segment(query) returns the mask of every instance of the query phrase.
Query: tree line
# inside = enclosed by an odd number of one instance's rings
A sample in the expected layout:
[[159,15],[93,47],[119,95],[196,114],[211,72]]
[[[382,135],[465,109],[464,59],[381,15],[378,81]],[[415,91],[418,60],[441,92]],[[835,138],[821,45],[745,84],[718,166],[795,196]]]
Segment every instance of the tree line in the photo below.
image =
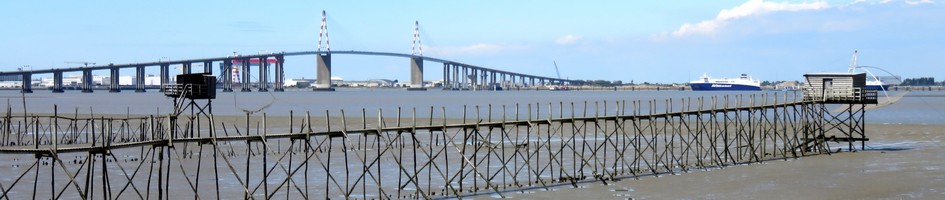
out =
[[945,85],[945,81],[941,82],[935,82],[935,81],[934,77],[923,77],[919,78],[910,78],[904,79],[900,85],[903,86],[930,86]]

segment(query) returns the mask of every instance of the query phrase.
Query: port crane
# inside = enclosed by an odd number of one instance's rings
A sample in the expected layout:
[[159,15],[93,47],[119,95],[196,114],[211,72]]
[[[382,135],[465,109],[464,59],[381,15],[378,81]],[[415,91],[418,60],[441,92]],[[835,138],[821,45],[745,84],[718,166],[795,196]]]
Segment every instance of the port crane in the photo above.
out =
[[553,61],[555,67],[556,73],[558,79],[561,79],[560,73],[558,67],[556,63],[556,61]]
[[[561,85],[562,86],[551,86],[550,85],[549,90],[555,91],[553,90],[567,90],[569,89],[565,86]],[[553,61],[553,62],[555,69],[556,74],[558,79],[562,79],[560,75],[560,72],[556,62],[557,61]]]

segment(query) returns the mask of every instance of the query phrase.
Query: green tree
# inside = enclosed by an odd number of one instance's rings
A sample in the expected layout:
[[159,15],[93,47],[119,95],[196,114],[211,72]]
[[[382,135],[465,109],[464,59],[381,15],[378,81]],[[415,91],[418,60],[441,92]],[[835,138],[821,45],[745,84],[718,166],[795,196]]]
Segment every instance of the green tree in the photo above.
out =
[[927,86],[936,85],[936,83],[933,77],[922,77],[920,78],[910,78],[904,79],[900,85],[907,86]]

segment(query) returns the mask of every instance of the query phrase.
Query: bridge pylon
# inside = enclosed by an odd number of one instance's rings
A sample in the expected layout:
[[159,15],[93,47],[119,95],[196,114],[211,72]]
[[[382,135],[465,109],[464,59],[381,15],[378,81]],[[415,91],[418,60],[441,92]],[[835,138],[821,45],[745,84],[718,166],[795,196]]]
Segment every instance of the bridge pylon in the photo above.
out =
[[415,29],[413,37],[413,42],[411,52],[410,64],[411,78],[410,86],[407,90],[414,91],[425,91],[426,89],[423,84],[423,63],[422,48],[420,40],[419,27],[419,22],[415,20]]
[[[331,81],[331,58],[330,45],[328,33],[326,12],[323,9],[317,49],[316,54],[316,82],[313,88],[313,91],[334,91]],[[326,51],[322,52],[321,48],[323,38],[325,41],[326,47]]]
[[316,56],[316,60],[317,64],[316,69],[317,76],[316,77],[316,83],[313,90],[316,91],[334,91],[331,82],[331,53],[318,53]]

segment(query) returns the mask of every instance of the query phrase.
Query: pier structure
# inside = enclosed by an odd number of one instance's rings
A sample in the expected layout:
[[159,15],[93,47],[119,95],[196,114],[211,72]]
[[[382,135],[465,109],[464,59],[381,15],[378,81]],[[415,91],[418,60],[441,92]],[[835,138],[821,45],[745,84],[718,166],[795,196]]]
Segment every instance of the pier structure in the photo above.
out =
[[[107,117],[78,112],[65,114],[57,109],[50,115],[15,115],[9,108],[0,120],[0,158],[13,167],[0,173],[9,179],[0,180],[0,198],[169,199],[184,198],[362,198],[366,199],[466,197],[480,195],[501,195],[524,190],[541,190],[587,182],[609,183],[653,175],[676,174],[823,154],[857,150],[853,143],[866,141],[862,104],[870,102],[868,93],[860,99],[819,99],[809,89],[801,96],[796,93],[777,93],[656,100],[570,102],[469,106],[447,112],[447,108],[437,107],[386,110],[326,111],[322,113],[289,113],[280,118],[261,114],[225,117],[199,114],[212,112],[209,107],[200,107],[195,115],[178,110],[166,115]],[[840,102],[854,109],[835,113],[827,108]],[[166,88],[172,93],[188,86],[178,86]]]

